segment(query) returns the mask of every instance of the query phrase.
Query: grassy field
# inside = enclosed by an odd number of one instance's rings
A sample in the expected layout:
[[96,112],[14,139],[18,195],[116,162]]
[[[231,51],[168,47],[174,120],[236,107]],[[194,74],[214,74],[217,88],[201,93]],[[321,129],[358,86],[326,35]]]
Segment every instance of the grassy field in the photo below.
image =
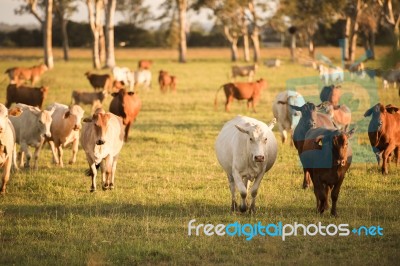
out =
[[[338,204],[338,219],[326,213],[322,216],[315,213],[315,198],[312,190],[301,190],[302,173],[295,148],[279,143],[278,158],[273,168],[265,176],[258,193],[257,211],[255,215],[230,213],[230,193],[227,179],[215,156],[214,141],[223,124],[238,114],[248,115],[267,122],[272,119],[272,101],[276,94],[292,85],[310,99],[315,99],[321,84],[315,84],[316,71],[290,62],[288,49],[262,49],[262,59],[278,57],[283,61],[282,67],[271,70],[262,65],[256,76],[267,80],[270,86],[264,91],[256,114],[246,111],[246,102],[233,102],[231,114],[223,111],[223,92],[218,95],[218,111],[214,110],[213,102],[217,88],[228,81],[230,65],[228,49],[189,49],[188,64],[179,64],[176,60],[178,52],[169,50],[124,50],[116,50],[117,65],[135,68],[139,59],[152,59],[153,89],[137,92],[143,103],[143,107],[130,133],[129,141],[124,145],[118,163],[114,191],[90,193],[90,179],[83,174],[87,166],[83,151],[79,150],[77,163],[61,169],[52,165],[50,150],[46,146],[41,154],[38,171],[26,170],[11,175],[7,195],[0,197],[0,265],[106,265],[170,264],[189,265],[230,264],[337,265],[396,265],[400,259],[400,210],[398,206],[400,199],[400,169],[391,164],[389,176],[382,176],[369,149],[365,126],[370,121],[361,117],[368,107],[378,102],[400,105],[400,98],[394,89],[383,91],[379,78],[376,83],[378,94],[374,97],[360,84],[347,81],[342,85],[351,103],[358,99],[352,120],[361,125],[353,144],[367,149],[351,167],[342,187]],[[247,242],[245,237],[213,236],[188,236],[188,221],[196,219],[196,224],[262,223],[305,224],[349,224],[350,229],[362,226],[382,226],[384,236],[359,236],[352,234],[346,237],[292,236],[283,241],[280,237],[257,237]],[[71,50],[71,62],[63,63],[60,49],[55,51],[55,68],[44,75],[40,83],[51,87],[46,105],[56,101],[69,104],[72,89],[92,90],[83,74],[91,69],[90,50]],[[43,52],[35,49],[2,49],[0,53],[0,72],[11,66],[29,66],[39,63]],[[159,69],[167,70],[178,77],[178,93],[161,94],[156,80]],[[336,48],[322,48],[317,50],[339,63],[340,51]],[[0,82],[0,102],[4,103],[7,79],[4,74]],[[379,48],[376,57],[382,59],[389,49]],[[68,162],[71,151],[66,148],[64,162]],[[367,63],[372,67],[378,67],[381,61]],[[91,107],[85,106],[88,116]],[[108,109],[109,97],[104,105]]]

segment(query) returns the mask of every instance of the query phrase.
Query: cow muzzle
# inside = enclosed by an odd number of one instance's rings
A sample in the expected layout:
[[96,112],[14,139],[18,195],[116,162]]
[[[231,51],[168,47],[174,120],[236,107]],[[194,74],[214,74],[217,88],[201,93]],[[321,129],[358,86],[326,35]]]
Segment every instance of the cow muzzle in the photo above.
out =
[[79,125],[75,125],[73,128],[74,131],[76,131],[80,130],[81,126]]
[[97,140],[96,143],[96,145],[101,145],[105,144],[105,141],[103,140]]
[[51,138],[51,133],[46,133],[43,135],[47,138]]
[[265,160],[265,156],[261,155],[256,155],[258,156],[254,156],[254,161],[257,162],[264,162]]
[[346,162],[346,160],[342,159],[344,160],[337,160],[337,165],[339,166],[343,166],[341,167],[345,166]]

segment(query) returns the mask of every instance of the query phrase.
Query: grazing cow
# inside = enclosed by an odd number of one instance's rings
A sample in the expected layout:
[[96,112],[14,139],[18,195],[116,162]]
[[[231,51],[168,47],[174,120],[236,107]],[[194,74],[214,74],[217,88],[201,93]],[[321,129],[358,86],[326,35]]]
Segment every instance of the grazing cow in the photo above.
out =
[[114,81],[118,81],[122,82],[126,85],[128,86],[130,91],[133,91],[135,83],[135,78],[134,73],[132,73],[130,69],[126,67],[119,67],[115,66],[112,70]]
[[110,74],[105,74],[99,75],[101,74],[95,74],[88,72],[86,72],[85,75],[94,89],[97,90],[105,90],[111,92],[112,87],[113,83],[113,79]]
[[328,101],[334,105],[332,106],[338,106],[341,95],[341,87],[339,86],[332,85],[330,86],[324,86],[322,89],[320,94],[320,98],[321,102],[323,102]]
[[51,134],[51,137],[46,139],[50,144],[52,150],[54,162],[61,167],[65,167],[64,166],[62,158],[63,154],[63,148],[72,143],[72,156],[69,162],[70,165],[76,161],[76,156],[78,151],[79,139],[79,131],[81,128],[81,122],[84,112],[82,108],[78,105],[73,105],[69,107],[66,105],[55,103],[47,107],[47,110],[52,110],[54,107],[54,111],[52,115],[52,119],[53,119],[50,130]]
[[72,103],[75,104],[79,105],[80,103],[90,105],[92,105],[92,113],[94,113],[94,112],[99,105],[100,107],[107,94],[107,91],[95,92],[83,92],[75,91],[75,89],[72,93]]
[[321,64],[318,67],[319,75],[320,73],[320,78],[324,81],[325,85],[328,85],[329,83],[340,82],[344,82],[344,73],[342,68],[338,67],[327,67]]
[[11,166],[13,161],[15,162],[16,157],[15,152],[15,133],[14,128],[11,122],[8,117],[12,116],[16,116],[20,115],[23,111],[18,108],[14,108],[9,110],[2,104],[0,104],[0,166],[2,169],[2,183],[0,193],[3,194],[6,192],[6,186],[8,182],[10,175]]
[[[115,174],[118,156],[123,144],[124,132],[121,118],[118,117],[111,113],[105,113],[105,111],[101,109],[97,109],[91,119],[84,119],[81,137],[81,143],[82,147],[85,152],[89,168],[85,173],[92,178],[91,192],[96,192],[96,181],[97,171],[100,166],[102,175],[102,186],[103,190],[112,189],[114,188]],[[101,163],[104,159],[105,163]]]
[[126,142],[128,138],[128,134],[131,123],[135,121],[138,114],[141,108],[142,103],[140,99],[137,95],[132,92],[128,92],[124,89],[120,89],[117,93],[112,93],[113,98],[110,104],[109,111],[117,116],[122,117],[125,128],[125,132],[124,141]]
[[338,130],[322,128],[311,129],[307,132],[302,154],[300,156],[303,165],[310,174],[314,187],[314,192],[316,197],[317,207],[317,212],[322,213],[329,208],[328,200],[329,193],[331,193],[332,204],[331,215],[337,216],[336,206],[341,186],[346,173],[349,168],[352,161],[352,151],[349,142],[349,140],[356,130],[353,129],[348,132]]
[[9,84],[7,88],[6,103],[5,105],[8,109],[12,103],[21,103],[42,108],[43,103],[47,96],[48,91],[48,87],[36,87],[18,86],[15,84]]
[[281,63],[282,62],[278,59],[271,59],[264,61],[264,64],[268,67],[274,68],[275,67],[280,67]]
[[159,73],[159,83],[161,92],[167,92],[168,88],[172,91],[176,92],[176,86],[177,80],[175,76],[170,76],[167,71],[160,70]]
[[[368,130],[368,134],[370,141],[371,145],[379,163],[379,156],[382,152],[382,174],[388,174],[388,170],[389,156],[396,148],[400,149],[400,117],[399,108],[391,105],[385,106],[379,103],[365,112],[364,116],[367,117],[372,115],[372,118],[369,124]],[[399,151],[396,153],[399,154]]]
[[138,65],[138,69],[141,70],[145,70],[143,69],[149,70],[152,64],[152,61],[150,60],[139,60]]
[[237,76],[239,76],[243,77],[248,76],[248,80],[249,82],[252,81],[255,74],[259,65],[255,64],[253,65],[241,66],[232,66],[232,78],[235,79],[236,79]]
[[9,68],[4,72],[8,75],[10,79],[10,83],[13,84],[21,85],[23,81],[25,81],[29,80],[31,83],[31,85],[34,85],[39,79],[42,74],[48,70],[48,68],[45,64],[42,64],[28,68],[20,67]]
[[[282,92],[277,95],[273,103],[273,107],[272,108],[274,116],[277,120],[278,127],[281,134],[282,139],[282,143],[285,143],[287,139],[287,130],[292,134],[299,121],[301,116],[301,112],[294,110],[289,106],[292,105],[300,107],[304,105],[305,101],[302,95],[294,91],[288,90]],[[291,140],[291,144],[293,143]]]
[[[151,84],[152,76],[151,71],[146,69],[142,69],[134,72],[135,78],[135,87],[140,87],[148,89],[151,88]],[[171,85],[171,89],[175,90],[176,88],[176,78],[173,83],[175,84]],[[171,78],[175,78],[173,75]]]
[[[336,129],[331,119],[328,115],[316,112],[316,106],[312,103],[308,102],[301,107],[295,106],[290,106],[296,111],[301,111],[301,117],[298,124],[294,130],[293,137],[293,141],[294,145],[298,152],[299,157],[303,150],[304,143],[306,134],[309,129],[317,127],[322,127],[330,129]],[[303,187],[304,189],[309,187],[311,183],[309,172],[303,167]]]
[[335,106],[331,103],[328,101],[326,101],[317,106],[319,108],[318,111],[329,115],[337,128],[346,131],[350,125],[351,121],[351,110],[345,105],[339,105]]
[[225,112],[230,112],[230,104],[234,99],[241,100],[246,99],[248,100],[247,105],[248,110],[251,102],[254,113],[255,111],[256,113],[255,106],[258,101],[260,97],[261,91],[267,87],[267,83],[264,79],[260,79],[255,82],[244,82],[228,83],[223,85],[217,90],[214,103],[215,109],[217,106],[217,96],[220,89],[223,88],[226,96]]
[[[268,125],[253,118],[242,116],[237,116],[225,124],[217,137],[215,145],[217,159],[227,175],[232,196],[232,200],[231,211],[237,210],[237,206],[235,198],[235,191],[237,186],[242,200],[239,210],[244,213],[248,207],[246,201],[249,187],[252,199],[249,210],[251,212],[255,212],[255,201],[260,183],[264,175],[273,165],[277,156],[277,142],[272,130],[277,119]],[[250,190],[249,186],[249,182],[254,182]]]
[[400,94],[400,86],[399,86],[400,82],[400,70],[398,69],[392,69],[382,73],[382,77],[384,89],[388,89],[390,86],[390,84],[393,84],[393,88],[396,88],[398,85],[399,87],[399,92]]
[[[29,168],[30,164],[31,154],[29,150],[29,146],[33,147],[35,148],[34,157],[34,168],[37,169],[37,164],[39,153],[43,143],[45,137],[50,138],[51,136],[50,128],[52,121],[52,116],[54,109],[49,111],[45,110],[43,111],[36,107],[31,106],[23,104],[18,104],[15,106],[19,108],[23,111],[21,115],[17,117],[11,117],[9,118],[12,123],[15,130],[16,138],[16,143],[20,145],[20,154],[21,160],[19,166]],[[24,155],[26,155],[26,161],[24,165]]]

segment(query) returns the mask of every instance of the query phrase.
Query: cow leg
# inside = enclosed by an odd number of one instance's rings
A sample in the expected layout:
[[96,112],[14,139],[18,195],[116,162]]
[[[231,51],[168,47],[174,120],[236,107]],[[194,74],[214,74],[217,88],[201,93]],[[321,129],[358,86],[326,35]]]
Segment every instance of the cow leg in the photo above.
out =
[[63,156],[63,150],[62,145],[58,145],[56,152],[57,150],[58,159],[57,157],[58,161],[58,162],[60,166],[61,167],[63,168],[64,167],[62,158]]
[[337,202],[340,190],[342,182],[343,182],[344,176],[342,177],[338,183],[338,184],[335,185],[332,190],[331,195],[332,202],[331,215],[337,217],[337,212],[336,210]]
[[230,105],[233,100],[233,96],[228,96],[226,100],[225,106],[225,110],[226,112],[230,112]]
[[230,188],[232,199],[231,208],[231,212],[235,212],[237,209],[236,197],[235,196],[236,191],[236,187],[233,176],[228,175],[229,186]]
[[72,156],[70,160],[69,159],[69,164],[72,164],[76,162],[76,158],[78,150],[79,140],[78,138],[74,140],[72,144]]
[[311,179],[310,175],[309,170],[308,170],[304,168],[303,169],[303,189],[306,189],[310,187],[311,183]]
[[233,172],[233,176],[235,183],[236,184],[242,199],[241,202],[240,208],[239,208],[241,212],[246,212],[247,208],[246,200],[247,194],[247,189],[244,183],[243,182],[242,178],[237,170],[235,169]]
[[39,154],[43,145],[44,141],[43,139],[35,148],[34,157],[34,169],[37,169],[38,167],[38,162]]
[[111,169],[111,180],[109,189],[111,190],[114,189],[115,174],[117,165],[117,161],[118,157],[116,155],[113,159]]
[[[20,167],[22,167],[29,168],[30,166],[31,154],[29,150],[29,148],[26,142],[21,142],[20,148],[21,150],[21,163]],[[23,157],[24,153],[26,156],[26,161],[24,165],[22,165],[23,161]]]
[[[91,177],[92,178],[92,182],[90,192],[95,192],[96,190],[96,185],[97,169],[95,163],[93,162],[94,163],[89,163],[90,171],[89,169]],[[88,161],[90,161],[89,158]]]
[[392,144],[389,144],[389,145],[384,151],[382,155],[382,162],[383,160],[382,169],[382,174],[388,174],[388,164],[389,156],[395,148],[396,146]]
[[21,147],[19,152],[18,153],[18,157],[20,158],[19,163],[20,161],[19,166],[21,169],[24,165],[24,156],[25,156],[24,152],[21,151]]
[[278,123],[278,127],[279,131],[281,134],[282,143],[285,143],[287,138],[287,133],[282,124],[280,123]]
[[6,190],[6,186],[9,180],[10,173],[12,161],[10,155],[9,157],[4,164],[3,169],[2,180],[2,184],[0,192],[1,194],[5,194]]
[[59,162],[57,154],[57,149],[56,149],[54,141],[51,141],[50,139],[49,143],[52,151],[53,157],[53,163],[54,163],[58,165],[59,163]]
[[102,188],[104,191],[108,189],[109,188],[108,173],[108,161],[110,157],[110,155],[108,155],[106,159],[102,161],[101,166],[100,164],[102,176]]
[[324,210],[328,210],[329,208],[329,203],[328,198],[329,200],[329,195],[331,188],[329,185],[325,185],[325,199],[326,199],[325,203],[323,207],[324,207]]
[[258,191],[258,189],[262,179],[263,179],[264,173],[263,173],[259,175],[258,175],[255,180],[252,186],[250,191],[252,199],[251,201],[250,208],[250,213],[255,213],[255,206],[256,198]]
[[130,125],[132,123],[129,122],[125,127],[124,141],[127,142],[128,138],[128,136]]

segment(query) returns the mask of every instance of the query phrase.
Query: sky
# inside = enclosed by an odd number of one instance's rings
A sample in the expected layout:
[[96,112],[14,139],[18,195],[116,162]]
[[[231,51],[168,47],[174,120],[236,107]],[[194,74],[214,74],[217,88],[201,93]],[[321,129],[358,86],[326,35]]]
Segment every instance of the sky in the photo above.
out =
[[[15,14],[14,10],[20,6],[25,0],[0,0],[0,23],[15,24],[21,25],[32,24],[39,26],[37,19],[31,14],[17,15]],[[205,10],[202,14],[198,15],[192,13],[188,15],[188,20],[189,24],[194,22],[199,21],[205,24],[205,28],[210,28],[212,23],[212,22],[207,19],[207,13]],[[87,21],[88,19],[87,8],[85,2],[81,1],[77,1],[79,4],[79,11],[71,19],[78,22]],[[145,5],[149,5],[153,6],[155,11],[159,5],[163,0],[145,0]],[[117,23],[123,19],[122,15],[117,13],[115,17]],[[154,27],[157,25],[149,25]],[[211,11],[207,12],[211,14]]]

